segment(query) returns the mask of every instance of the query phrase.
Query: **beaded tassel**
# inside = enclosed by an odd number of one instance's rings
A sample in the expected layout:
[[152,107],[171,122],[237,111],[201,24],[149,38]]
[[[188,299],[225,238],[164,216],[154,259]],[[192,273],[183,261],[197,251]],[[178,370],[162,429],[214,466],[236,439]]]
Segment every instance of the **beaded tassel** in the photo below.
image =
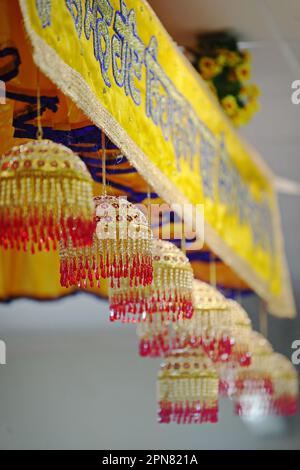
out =
[[92,179],[85,165],[78,156],[65,146],[46,140],[37,140],[15,147],[0,158],[0,244],[4,249],[31,250],[32,254],[38,249],[47,251],[51,248],[55,249],[60,241],[63,246],[82,247],[90,244],[94,229],[92,195]]

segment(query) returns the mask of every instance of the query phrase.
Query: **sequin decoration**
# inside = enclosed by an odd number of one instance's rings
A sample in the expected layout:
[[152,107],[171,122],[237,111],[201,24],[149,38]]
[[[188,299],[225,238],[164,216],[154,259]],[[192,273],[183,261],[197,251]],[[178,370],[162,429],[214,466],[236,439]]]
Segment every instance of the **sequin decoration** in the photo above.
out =
[[144,287],[150,284],[153,278],[152,255],[152,233],[146,217],[140,210],[125,199],[112,196],[103,195],[94,197],[94,206],[96,229],[91,246],[77,249],[71,246],[61,247],[60,253],[61,265],[61,284],[66,287],[73,285],[81,287],[89,287],[99,286],[101,278],[109,278],[110,288],[121,288],[121,283],[125,278],[129,289],[140,286]]
[[36,249],[48,251],[51,247],[55,249],[59,240],[65,246],[69,244],[74,247],[86,246],[91,243],[91,235],[94,229],[92,194],[92,179],[85,165],[76,154],[66,147],[48,140],[36,140],[13,148],[0,158],[0,245],[4,248],[30,250],[33,254]]
[[158,415],[160,423],[166,423],[175,422],[179,424],[202,423],[209,422],[216,423],[218,419],[218,375],[214,369],[210,360],[203,353],[201,349],[195,350],[177,350],[168,355],[161,366],[159,371],[157,385],[157,395],[159,408]]
[[145,323],[146,329],[149,322],[154,324],[156,320],[163,324],[171,322],[175,322],[180,318],[186,317],[190,318],[192,314],[192,302],[191,298],[193,274],[189,261],[182,251],[170,242],[154,239],[153,242],[153,283],[146,288],[125,282],[111,289],[109,294],[111,317],[112,320],[120,320],[127,321],[130,317],[135,319],[138,323]]

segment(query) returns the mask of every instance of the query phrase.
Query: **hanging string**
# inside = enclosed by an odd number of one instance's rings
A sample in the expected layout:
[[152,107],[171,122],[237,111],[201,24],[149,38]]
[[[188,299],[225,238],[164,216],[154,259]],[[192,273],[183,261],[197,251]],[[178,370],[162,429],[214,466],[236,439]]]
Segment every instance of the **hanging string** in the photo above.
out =
[[259,318],[259,328],[262,335],[266,338],[268,337],[268,315],[266,309],[265,302],[261,299],[260,299]]
[[184,230],[184,222],[182,219],[182,225],[181,242],[181,249],[184,254],[186,254],[186,242]]
[[41,105],[40,86],[40,72],[38,68],[37,69],[37,131],[36,136],[37,140],[42,140],[43,136],[43,131],[41,121]]
[[106,138],[105,134],[103,130],[101,130],[101,137],[102,157],[102,192],[105,197],[107,193],[106,184]]
[[151,193],[151,189],[149,184],[147,184],[147,202],[148,218],[148,222],[150,227],[152,228],[151,225]]

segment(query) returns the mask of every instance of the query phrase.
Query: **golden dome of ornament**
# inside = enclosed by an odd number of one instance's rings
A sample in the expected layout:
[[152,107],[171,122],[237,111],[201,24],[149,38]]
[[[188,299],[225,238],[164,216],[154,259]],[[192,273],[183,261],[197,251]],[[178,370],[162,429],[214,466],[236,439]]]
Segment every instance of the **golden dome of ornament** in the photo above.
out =
[[188,424],[190,423],[217,422],[218,412],[218,392],[219,382],[218,375],[213,367],[211,362],[201,349],[197,349],[191,350],[186,349],[182,350],[175,350],[167,355],[162,363],[158,374],[157,387],[157,394],[159,409],[158,414],[160,423],[168,423],[172,422]]
[[290,360],[288,358],[281,354],[274,352],[271,359],[273,367],[272,368],[272,376],[275,378],[280,377],[284,377],[284,376],[296,379],[298,378],[298,374],[297,370]]
[[201,311],[208,310],[227,310],[227,301],[225,297],[214,287],[207,283],[194,279],[193,284],[193,301],[194,309],[201,310]]
[[253,356],[259,357],[262,356],[267,355],[267,356],[273,353],[273,348],[270,342],[260,333],[252,330],[250,333],[249,338],[249,348]]
[[77,179],[91,182],[92,178],[85,164],[72,150],[65,146],[54,142],[50,140],[42,139],[44,140],[33,140],[19,146],[16,146],[1,156],[0,162],[1,168],[1,180],[9,179],[17,176],[21,177],[26,176],[30,177],[35,175],[44,176],[48,173],[54,177],[60,177],[59,172],[71,179]]
[[36,140],[14,147],[0,158],[0,244],[5,248],[14,248],[27,250],[29,245],[33,254],[36,248],[49,250],[51,246],[56,249],[57,242],[61,241],[64,245],[70,243],[74,246],[85,246],[91,242],[91,235],[94,229],[92,195],[92,179],[85,165],[78,156],[65,146],[48,140]]
[[246,311],[237,301],[230,299],[226,299],[226,305],[228,309],[229,307],[231,314],[230,313],[232,325],[233,323],[235,327],[245,328],[249,330],[251,327],[251,321]]
[[107,195],[103,195],[94,197],[96,221],[96,233],[97,237],[100,241],[109,238],[109,234],[113,235],[113,238],[117,240],[124,240],[128,243],[135,240],[146,240],[147,242],[152,241],[152,233],[146,216],[138,207],[129,202],[126,198]]
[[66,248],[62,247],[60,252],[61,262],[61,271],[65,274],[61,277],[63,286],[76,285],[83,287],[100,285],[100,278],[108,278],[110,282],[110,289],[116,288],[121,289],[125,282],[127,289],[144,287],[150,284],[153,278],[152,255],[152,232],[147,219],[140,209],[129,202],[124,198],[107,195],[94,197],[94,213],[96,228],[91,246],[75,249],[71,246]]
[[191,267],[189,261],[187,257],[174,243],[164,240],[159,239],[155,239],[153,245],[153,256],[154,262],[158,263],[158,268],[175,269],[177,268],[182,270],[191,271]]

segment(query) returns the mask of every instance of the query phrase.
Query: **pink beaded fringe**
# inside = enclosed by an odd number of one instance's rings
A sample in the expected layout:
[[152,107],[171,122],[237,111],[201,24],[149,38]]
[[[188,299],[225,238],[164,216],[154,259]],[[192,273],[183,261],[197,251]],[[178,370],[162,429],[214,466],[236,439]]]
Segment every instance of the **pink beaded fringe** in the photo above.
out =
[[212,407],[207,407],[199,402],[195,401],[191,403],[189,402],[174,403],[167,401],[160,401],[159,406],[158,417],[159,423],[167,424],[173,422],[179,424],[190,424],[213,423],[218,423],[218,406],[216,405]]

